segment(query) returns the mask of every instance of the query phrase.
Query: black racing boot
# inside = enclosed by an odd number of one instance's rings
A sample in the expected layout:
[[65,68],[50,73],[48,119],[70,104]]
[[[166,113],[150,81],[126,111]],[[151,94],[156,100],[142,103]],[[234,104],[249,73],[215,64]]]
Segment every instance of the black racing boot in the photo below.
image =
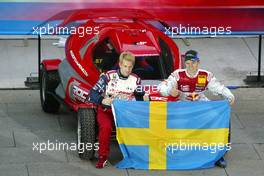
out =
[[226,168],[227,166],[227,164],[224,158],[222,157],[214,164],[217,166],[222,168]]

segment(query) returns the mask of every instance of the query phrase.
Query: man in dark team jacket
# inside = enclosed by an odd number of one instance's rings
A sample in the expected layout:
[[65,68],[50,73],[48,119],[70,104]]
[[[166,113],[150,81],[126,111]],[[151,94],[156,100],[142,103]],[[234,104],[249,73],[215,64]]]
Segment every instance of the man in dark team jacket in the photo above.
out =
[[144,92],[136,90],[141,85],[141,81],[139,77],[131,72],[135,63],[135,57],[132,53],[128,52],[122,52],[119,58],[119,65],[120,69],[116,70],[111,70],[105,73],[101,74],[99,79],[95,86],[91,89],[89,98],[91,102],[98,104],[97,116],[97,120],[99,127],[99,152],[98,150],[99,156],[98,161],[95,168],[102,168],[106,165],[109,154],[110,148],[110,139],[112,130],[113,122],[113,116],[111,108],[112,101],[115,99],[129,100],[138,99],[144,100],[143,99]]

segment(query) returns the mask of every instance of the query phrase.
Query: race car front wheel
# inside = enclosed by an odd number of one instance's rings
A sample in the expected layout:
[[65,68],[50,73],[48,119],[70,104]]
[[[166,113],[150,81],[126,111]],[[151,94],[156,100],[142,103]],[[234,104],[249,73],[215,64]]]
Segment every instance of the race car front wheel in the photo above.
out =
[[78,150],[79,156],[81,159],[88,160],[92,159],[96,150],[98,150],[98,143],[95,143],[96,139],[96,122],[95,113],[94,109],[90,108],[80,108],[78,111],[77,115],[78,119],[77,136],[78,140]]
[[42,67],[40,77],[40,96],[42,109],[46,112],[50,113],[54,113],[58,112],[59,108],[60,108],[60,104],[56,98],[54,96],[56,87],[57,87],[59,83],[59,79],[58,72],[56,71],[46,71],[44,67]]

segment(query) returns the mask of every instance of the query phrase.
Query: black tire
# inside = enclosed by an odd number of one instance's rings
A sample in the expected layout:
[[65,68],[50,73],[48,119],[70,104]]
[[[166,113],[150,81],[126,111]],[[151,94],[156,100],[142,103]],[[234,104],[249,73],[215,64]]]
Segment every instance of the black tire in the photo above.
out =
[[80,147],[78,152],[80,158],[85,160],[89,160],[93,159],[95,151],[96,150],[98,149],[98,145],[97,148],[95,143],[96,141],[96,117],[95,110],[91,108],[80,108],[77,113],[78,121],[77,133],[78,145]]
[[41,105],[43,110],[48,113],[57,113],[60,107],[60,103],[58,101],[52,94],[55,94],[55,90],[57,87],[60,81],[59,76],[57,71],[46,71],[44,67],[42,67],[40,75],[40,93]]

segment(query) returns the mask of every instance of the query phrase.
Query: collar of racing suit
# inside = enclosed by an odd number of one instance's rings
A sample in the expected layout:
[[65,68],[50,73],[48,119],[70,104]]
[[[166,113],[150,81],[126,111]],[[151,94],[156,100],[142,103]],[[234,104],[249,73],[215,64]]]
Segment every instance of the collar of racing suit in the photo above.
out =
[[117,72],[120,79],[125,80],[130,76],[126,76],[128,77],[122,75],[120,69],[118,69]]
[[187,69],[185,69],[186,75],[191,78],[194,78],[198,76],[199,70],[198,68],[196,72],[196,73],[192,75],[189,73],[188,73]]

